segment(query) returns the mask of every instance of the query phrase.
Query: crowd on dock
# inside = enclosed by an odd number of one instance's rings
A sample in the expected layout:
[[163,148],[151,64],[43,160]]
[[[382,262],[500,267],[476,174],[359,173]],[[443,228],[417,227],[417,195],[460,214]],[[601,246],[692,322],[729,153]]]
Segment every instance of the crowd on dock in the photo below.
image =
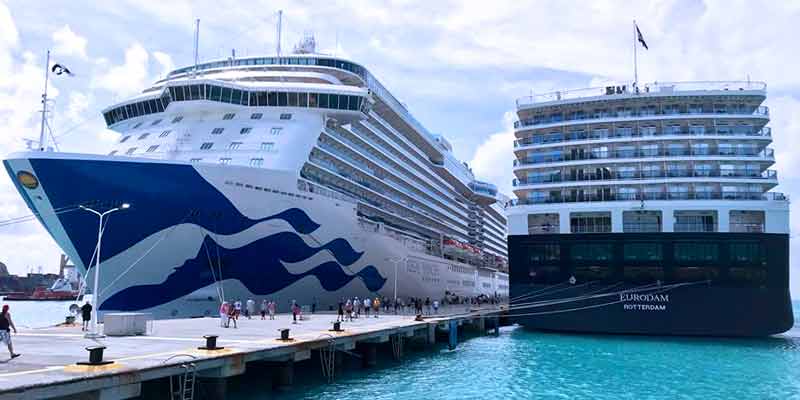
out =
[[[411,297],[394,300],[386,297],[344,298],[339,301],[335,308],[331,307],[328,311],[335,311],[338,321],[350,321],[363,317],[370,317],[379,318],[381,314],[429,316],[437,315],[441,312],[449,313],[460,311],[466,311],[473,307],[487,305],[499,305],[505,300],[500,296],[460,296],[447,291],[441,299]],[[243,302],[240,298],[233,301],[223,301],[219,307],[220,325],[226,328],[232,327],[237,329],[239,318],[251,319],[260,317],[261,320],[274,320],[279,308],[277,302],[273,300],[262,299],[258,302],[252,299],[248,299]],[[313,314],[317,312],[318,303],[315,297],[311,304],[302,306],[293,300],[289,303],[288,310],[292,313],[293,324],[305,318],[307,313]]]

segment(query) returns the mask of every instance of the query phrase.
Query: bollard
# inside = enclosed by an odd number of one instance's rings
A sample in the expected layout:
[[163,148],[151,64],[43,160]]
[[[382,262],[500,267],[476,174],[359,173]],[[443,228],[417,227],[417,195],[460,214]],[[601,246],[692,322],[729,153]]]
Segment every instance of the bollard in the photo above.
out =
[[218,336],[216,335],[205,335],[202,337],[206,339],[206,345],[202,347],[198,347],[198,349],[203,350],[220,350],[225,348],[223,347],[217,347],[216,343]]
[[292,340],[289,335],[290,331],[290,329],[286,328],[282,329],[279,329],[280,333],[280,339],[278,340],[284,341],[288,341]]
[[89,347],[86,347],[86,350],[89,351],[89,362],[78,362],[77,365],[85,365],[94,366],[105,365],[113,363],[113,361],[103,361],[103,353],[106,346],[93,346]]
[[456,348],[458,340],[458,321],[453,319],[449,321],[448,344],[450,350],[454,350]]
[[344,331],[341,329],[341,323],[338,321],[334,322],[333,323],[333,328],[330,330],[336,332],[340,332]]

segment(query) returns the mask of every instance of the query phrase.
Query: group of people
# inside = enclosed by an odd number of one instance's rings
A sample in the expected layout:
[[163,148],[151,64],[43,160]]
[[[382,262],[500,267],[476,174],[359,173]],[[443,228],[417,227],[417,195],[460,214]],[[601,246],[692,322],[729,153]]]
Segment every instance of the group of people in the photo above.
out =
[[[242,315],[249,320],[258,315],[256,309],[256,302],[252,299],[248,299],[243,306],[242,300],[238,299],[233,302],[223,301],[220,306],[219,313],[221,326],[228,328],[232,322],[235,329],[237,326],[237,321]],[[260,315],[262,320],[266,320],[268,315],[270,320],[274,320],[277,307],[276,301],[262,299],[260,306]]]
[[360,299],[359,297],[355,297],[352,299],[343,299],[338,302],[337,321],[351,321],[358,318],[363,314],[365,317],[369,317],[371,310],[375,318],[378,318],[380,313],[381,307],[383,305],[385,311],[388,312],[388,300],[377,297],[373,299],[367,298]]

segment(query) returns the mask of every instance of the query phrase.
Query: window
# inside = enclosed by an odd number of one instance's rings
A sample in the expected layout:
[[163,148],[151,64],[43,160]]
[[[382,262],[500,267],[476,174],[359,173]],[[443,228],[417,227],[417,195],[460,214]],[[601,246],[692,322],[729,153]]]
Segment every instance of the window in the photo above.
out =
[[271,130],[271,134],[274,135],[279,135],[281,133],[282,129],[281,127],[273,127]]
[[274,143],[272,142],[262,142],[261,145],[260,149],[263,151],[270,152],[274,151]]
[[149,133],[145,133],[141,134],[138,138],[138,140],[142,140],[148,137],[149,135]]
[[123,143],[127,141],[127,140],[132,136],[129,135],[125,136],[121,139],[119,143]]
[[571,233],[598,233],[611,232],[611,216],[610,212],[588,212],[586,213],[572,213],[570,217]]
[[115,155],[117,152],[117,150],[113,150],[108,154],[111,155]]
[[140,127],[143,123],[144,122],[139,122],[135,124],[132,128],[132,129],[136,129]]
[[219,161],[219,163],[223,165],[227,165],[230,164],[231,160],[231,158],[220,158]]
[[236,150],[237,149],[241,146],[242,142],[231,142],[229,145],[228,149],[232,150]]
[[136,147],[132,147],[130,148],[126,151],[127,156],[128,155],[130,155],[138,148]]
[[571,261],[597,262],[600,261],[610,261],[613,256],[613,245],[609,243],[577,243],[572,245],[570,252]]
[[183,120],[183,116],[177,116],[172,119],[171,123],[177,123],[182,121]]
[[159,137],[163,138],[168,136],[171,132],[171,130],[166,130],[160,133]]
[[222,134],[224,130],[224,128],[214,128],[211,133],[215,135]]
[[201,161],[203,159],[201,158],[191,158],[190,161],[192,163],[197,163]]
[[252,129],[253,128],[247,127],[243,128],[241,128],[240,133],[241,135],[245,135],[250,133]]
[[252,158],[250,161],[250,166],[253,167],[261,167],[263,164],[263,158]]
[[638,261],[642,262],[653,261],[662,261],[662,245],[658,243],[626,243],[623,245],[624,261]]
[[292,116],[292,114],[290,113],[284,113],[280,114],[280,119],[283,120],[291,120]]
[[151,124],[151,126],[153,126],[157,125],[162,122],[162,119],[160,119],[153,121]]
[[717,243],[674,243],[674,257],[676,262],[693,264],[700,263],[714,263],[718,262],[719,250]]
[[213,142],[206,142],[202,144],[200,148],[202,150],[208,150],[212,148],[213,146]]
[[754,266],[766,266],[766,258],[764,252],[763,252],[759,243],[739,242],[741,243],[731,243],[730,248],[730,261],[737,264],[748,264]]
[[232,120],[235,116],[235,114],[233,113],[227,113],[223,116],[223,120]]
[[251,113],[250,119],[257,120],[261,119],[263,116],[263,114],[261,113],[253,113],[252,115]]
[[159,146],[160,145],[152,145],[145,151],[150,153],[155,151]]

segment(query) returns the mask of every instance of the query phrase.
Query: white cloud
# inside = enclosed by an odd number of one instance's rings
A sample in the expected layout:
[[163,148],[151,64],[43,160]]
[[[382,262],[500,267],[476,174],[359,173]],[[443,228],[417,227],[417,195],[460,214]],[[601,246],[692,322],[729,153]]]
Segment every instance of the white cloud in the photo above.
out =
[[90,101],[89,96],[80,92],[72,92],[69,96],[69,100],[66,113],[67,118],[74,124],[82,122],[86,117],[85,113],[89,107]]
[[107,90],[111,92],[118,98],[129,96],[141,91],[148,82],[149,77],[148,73],[149,55],[147,51],[141,44],[137,42],[128,47],[125,52],[125,59],[123,64],[110,66],[106,72],[99,75],[93,82],[93,86]]
[[494,183],[503,194],[510,196],[512,195],[512,176],[513,144],[514,138],[513,127],[514,113],[509,111],[504,114],[503,121],[503,131],[490,135],[486,141],[479,145],[469,163],[477,179]]
[[165,78],[169,72],[175,69],[175,65],[170,55],[160,51],[156,51],[152,53],[154,59],[157,61],[161,68],[159,75],[159,78]]
[[55,55],[70,56],[78,57],[84,60],[88,59],[86,50],[88,41],[87,39],[77,34],[71,29],[69,25],[64,25],[63,27],[52,34],[52,39],[54,43],[53,51]]

